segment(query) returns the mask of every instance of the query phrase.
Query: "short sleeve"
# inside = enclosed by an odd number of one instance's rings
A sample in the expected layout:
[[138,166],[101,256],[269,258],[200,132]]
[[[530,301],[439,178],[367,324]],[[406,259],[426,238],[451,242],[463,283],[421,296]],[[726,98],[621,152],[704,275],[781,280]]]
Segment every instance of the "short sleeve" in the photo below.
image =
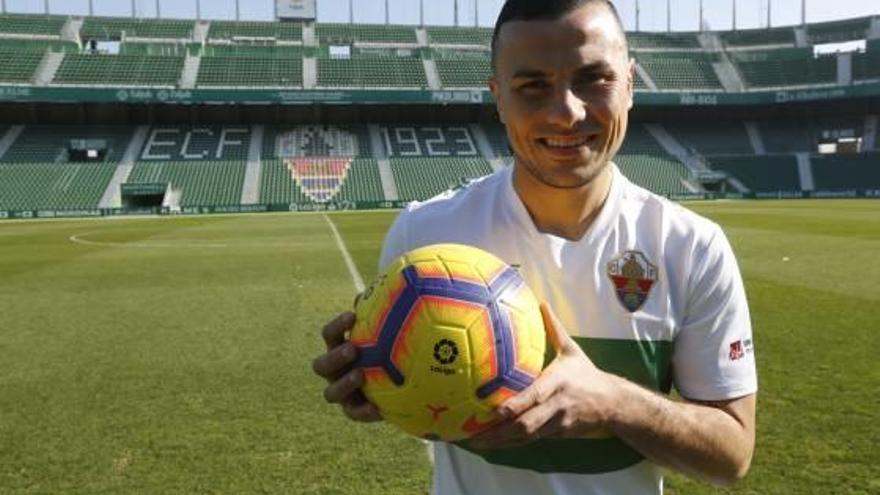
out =
[[755,393],[757,388],[754,347],[749,310],[742,279],[732,248],[722,230],[716,226],[714,233],[705,245],[695,250],[696,261],[689,277],[686,313],[674,343],[673,368],[675,385],[682,396],[688,399],[708,401],[732,399]]
[[404,210],[399,214],[386,234],[379,262],[379,274],[396,259],[407,251],[407,218],[409,215],[409,210]]

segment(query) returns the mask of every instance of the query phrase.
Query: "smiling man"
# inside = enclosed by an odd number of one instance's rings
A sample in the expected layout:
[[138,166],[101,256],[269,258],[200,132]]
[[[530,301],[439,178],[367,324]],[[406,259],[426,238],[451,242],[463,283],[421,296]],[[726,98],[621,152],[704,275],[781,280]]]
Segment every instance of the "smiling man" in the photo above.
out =
[[[493,75],[489,83],[515,155],[515,165],[460,189],[411,206],[399,216],[387,236],[380,264],[383,268],[406,251],[441,241],[477,245],[516,266],[544,305],[544,324],[556,355],[534,383],[498,409],[504,420],[468,442],[457,445],[435,442],[434,492],[438,494],[661,494],[663,466],[720,484],[730,484],[747,474],[753,452],[757,385],[749,313],[738,266],[726,237],[717,225],[631,183],[612,162],[624,139],[633,98],[633,62],[629,59],[625,35],[613,5],[605,0],[508,0],[499,15],[493,40]],[[346,415],[361,422],[381,419],[379,411],[360,394],[362,372],[350,369],[357,352],[343,339],[353,322],[352,313],[344,313],[323,329],[328,351],[314,361],[314,370],[329,381],[324,398],[341,405]],[[667,397],[674,385],[682,400]]]

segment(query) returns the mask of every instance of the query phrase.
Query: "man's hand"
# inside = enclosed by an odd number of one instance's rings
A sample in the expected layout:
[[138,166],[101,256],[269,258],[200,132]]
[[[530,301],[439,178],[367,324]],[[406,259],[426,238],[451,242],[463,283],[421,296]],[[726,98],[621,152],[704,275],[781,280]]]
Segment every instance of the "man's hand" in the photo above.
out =
[[363,370],[351,368],[357,357],[357,350],[355,346],[346,340],[346,334],[352,329],[355,319],[353,312],[345,312],[338,316],[323,328],[322,335],[327,347],[327,352],[317,357],[313,362],[313,371],[318,375],[326,379],[329,384],[324,390],[324,397],[327,402],[339,404],[346,416],[355,421],[369,422],[378,421],[382,419],[378,409],[366,399],[360,389],[364,382]]
[[542,303],[541,310],[548,338],[557,355],[532,384],[516,396],[503,403],[497,410],[502,419],[501,423],[474,437],[469,444],[475,448],[502,448],[518,446],[542,438],[579,438],[607,436],[603,427],[614,405],[615,389],[610,375],[598,369],[571,338],[548,306]]

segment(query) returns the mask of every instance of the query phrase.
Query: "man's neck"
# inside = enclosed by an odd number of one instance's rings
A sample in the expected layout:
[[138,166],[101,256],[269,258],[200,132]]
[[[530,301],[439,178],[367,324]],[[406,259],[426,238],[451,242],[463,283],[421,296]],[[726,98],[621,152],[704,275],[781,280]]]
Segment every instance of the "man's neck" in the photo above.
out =
[[610,190],[613,176],[612,166],[608,164],[593,180],[579,188],[560,188],[549,186],[537,180],[525,168],[514,165],[513,174],[514,189],[528,211],[538,231],[571,240],[579,240],[585,235],[601,211]]

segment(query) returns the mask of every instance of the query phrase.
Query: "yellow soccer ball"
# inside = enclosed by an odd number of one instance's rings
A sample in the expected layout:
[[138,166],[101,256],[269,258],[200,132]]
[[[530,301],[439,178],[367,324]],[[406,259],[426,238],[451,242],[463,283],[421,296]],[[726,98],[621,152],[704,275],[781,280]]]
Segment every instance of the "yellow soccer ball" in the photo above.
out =
[[359,350],[356,366],[363,369],[366,378],[363,390],[368,399],[377,405],[385,419],[410,434],[429,439],[452,441],[468,438],[492,425],[496,420],[494,408],[529,385],[541,371],[544,362],[545,334],[538,301],[517,271],[493,255],[477,248],[454,244],[437,244],[413,250],[395,260],[358,299],[355,306],[356,319],[350,340]]

